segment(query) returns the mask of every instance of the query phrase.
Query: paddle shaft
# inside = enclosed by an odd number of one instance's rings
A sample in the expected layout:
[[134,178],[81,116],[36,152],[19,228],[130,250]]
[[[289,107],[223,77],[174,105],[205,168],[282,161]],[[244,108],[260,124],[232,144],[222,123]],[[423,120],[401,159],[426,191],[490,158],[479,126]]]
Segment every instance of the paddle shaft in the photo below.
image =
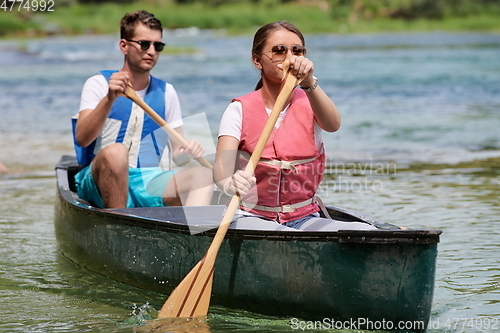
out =
[[[158,314],[158,318],[205,316],[208,312],[211,293],[215,260],[218,252],[233,218],[239,206],[241,199],[240,195],[233,195],[224,216],[211,244],[206,254],[181,282],[167,300]],[[303,79],[296,79],[288,70],[289,63],[283,63],[284,81],[282,88],[255,148],[245,169],[246,173],[253,174],[259,160],[273,130],[280,113],[284,108],[289,97],[293,90]]]
[[[175,140],[184,148],[188,148],[188,142],[176,131],[157,113],[146,103],[141,99],[133,89],[130,85],[126,90],[123,95],[130,99],[134,102],[140,107],[161,127]],[[196,159],[200,164],[211,169],[212,165],[202,157]]]

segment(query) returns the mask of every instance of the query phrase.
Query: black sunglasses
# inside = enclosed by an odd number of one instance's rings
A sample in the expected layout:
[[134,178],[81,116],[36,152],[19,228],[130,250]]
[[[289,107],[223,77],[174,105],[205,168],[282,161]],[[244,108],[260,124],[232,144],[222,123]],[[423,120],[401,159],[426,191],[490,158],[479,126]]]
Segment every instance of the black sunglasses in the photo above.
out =
[[151,44],[155,45],[154,46],[155,51],[160,52],[164,49],[165,44],[161,42],[153,42],[145,40],[136,41],[134,40],[128,39],[124,39],[127,41],[136,43],[140,45],[141,50],[146,51],[150,48]]

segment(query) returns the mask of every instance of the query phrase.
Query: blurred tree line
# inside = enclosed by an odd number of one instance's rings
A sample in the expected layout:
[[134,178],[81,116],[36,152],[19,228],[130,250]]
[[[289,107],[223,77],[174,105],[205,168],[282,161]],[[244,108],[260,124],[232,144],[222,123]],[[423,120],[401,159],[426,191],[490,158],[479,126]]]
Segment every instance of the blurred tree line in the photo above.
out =
[[[427,18],[428,19],[439,19],[448,16],[467,16],[482,13],[486,10],[492,9],[497,12],[500,10],[500,0],[326,0],[332,8],[335,16],[335,9],[349,11],[349,15],[356,15],[368,20],[372,18],[383,17],[409,19]],[[338,16],[346,16],[346,12],[340,12]]]
[[[440,19],[447,16],[469,16],[485,12],[494,13],[500,13],[500,0],[142,0],[145,2],[153,3],[156,1],[162,4],[168,3],[181,5],[198,3],[210,7],[216,7],[229,4],[242,3],[249,3],[257,5],[274,6],[287,3],[294,3],[300,5],[308,5],[317,6],[323,10],[331,12],[333,18],[349,18],[350,21],[355,21],[359,19],[368,20],[376,18],[396,18],[409,20],[422,18],[427,19]],[[58,0],[66,4],[76,3],[87,4],[112,3],[122,4],[135,2],[135,0]]]
[[56,0],[58,11],[48,13],[39,13],[32,11],[6,12],[0,10],[0,36],[15,35],[43,36],[54,34],[111,33],[114,27],[109,24],[109,18],[118,21],[123,15],[123,10],[132,11],[142,7],[148,10],[158,10],[158,17],[172,29],[196,26],[202,29],[225,29],[234,33],[248,33],[249,29],[277,19],[286,19],[301,23],[302,30],[308,32],[362,32],[431,29],[482,31],[500,31],[500,0]]
[[[438,19],[448,16],[466,16],[493,11],[500,14],[500,0],[156,0],[163,3],[167,2],[180,5],[198,3],[213,7],[237,3],[248,3],[272,6],[288,3],[295,3],[301,5],[315,5],[326,11],[331,11],[333,17],[347,17],[351,20],[363,19],[368,20],[382,17],[407,19],[407,20],[423,18],[432,19]],[[109,3],[133,3],[135,0],[62,0],[63,2],[88,4]],[[145,2],[154,2],[155,0],[146,0]]]

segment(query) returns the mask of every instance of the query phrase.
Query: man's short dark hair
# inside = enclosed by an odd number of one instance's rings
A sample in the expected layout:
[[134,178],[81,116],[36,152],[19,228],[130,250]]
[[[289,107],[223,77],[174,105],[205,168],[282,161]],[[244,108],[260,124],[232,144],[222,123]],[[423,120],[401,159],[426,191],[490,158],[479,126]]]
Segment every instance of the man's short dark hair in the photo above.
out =
[[125,39],[129,39],[134,38],[135,28],[138,24],[142,24],[149,28],[153,30],[157,30],[163,32],[162,26],[160,21],[152,14],[143,10],[131,13],[127,13],[121,20],[120,25],[120,38]]

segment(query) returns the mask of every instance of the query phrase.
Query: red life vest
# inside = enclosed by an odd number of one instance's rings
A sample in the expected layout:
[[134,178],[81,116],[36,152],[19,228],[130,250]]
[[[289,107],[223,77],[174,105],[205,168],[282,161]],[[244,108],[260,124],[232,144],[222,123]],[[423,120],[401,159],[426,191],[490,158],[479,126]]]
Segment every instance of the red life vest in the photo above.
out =
[[[325,166],[325,155],[322,143],[319,150],[315,141],[314,128],[315,124],[313,112],[306,94],[302,90],[296,89],[281,125],[273,131],[254,173],[258,183],[242,200],[241,209],[284,223],[318,212],[319,208],[313,199],[321,182]],[[238,168],[244,169],[248,162],[249,156],[255,149],[257,142],[268,119],[268,115],[259,90],[232,100],[242,102],[242,128],[239,149],[242,153],[238,161]]]

